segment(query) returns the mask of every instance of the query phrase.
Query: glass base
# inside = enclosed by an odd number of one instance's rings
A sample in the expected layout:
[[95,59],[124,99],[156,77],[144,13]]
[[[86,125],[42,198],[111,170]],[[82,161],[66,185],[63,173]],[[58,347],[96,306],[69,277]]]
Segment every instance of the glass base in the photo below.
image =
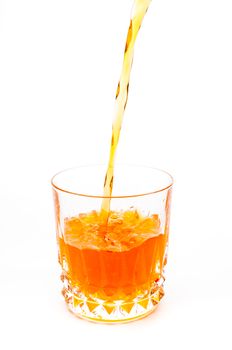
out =
[[61,278],[63,282],[63,287],[62,292],[69,310],[75,315],[81,318],[96,322],[113,323],[120,323],[129,322],[146,316],[153,312],[164,295],[163,286],[160,284],[154,283],[149,293],[145,295],[140,295],[133,299],[124,301],[120,300],[109,301],[91,297],[85,295],[79,291],[73,290],[69,284],[67,279],[62,274]]

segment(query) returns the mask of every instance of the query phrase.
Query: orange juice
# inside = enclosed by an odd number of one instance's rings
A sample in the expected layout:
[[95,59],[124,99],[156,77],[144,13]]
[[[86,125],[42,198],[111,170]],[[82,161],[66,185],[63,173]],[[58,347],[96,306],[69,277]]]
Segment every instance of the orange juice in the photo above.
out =
[[102,202],[101,215],[107,220],[109,214],[110,208],[110,198],[112,194],[114,178],[114,169],[115,157],[121,131],[124,113],[125,111],[128,99],[130,77],[132,66],[134,54],[134,48],[137,36],[143,21],[145,15],[149,7],[151,0],[134,0],[134,4],[126,41],[121,75],[118,84],[115,97],[116,101],[115,118],[113,122],[112,131],[110,152],[107,171],[105,176],[104,187],[104,198]]
[[157,215],[152,215],[148,217],[144,217],[136,211],[114,212],[110,212],[107,226],[103,220],[99,212],[94,211],[88,214],[81,214],[77,217],[67,218],[64,225],[64,237],[58,240],[60,251],[60,260],[63,267],[67,274],[67,277],[73,288],[77,287],[87,296],[92,296],[102,299],[123,300],[130,299],[147,292],[155,281],[159,281],[163,267],[167,235],[160,231],[160,222]]

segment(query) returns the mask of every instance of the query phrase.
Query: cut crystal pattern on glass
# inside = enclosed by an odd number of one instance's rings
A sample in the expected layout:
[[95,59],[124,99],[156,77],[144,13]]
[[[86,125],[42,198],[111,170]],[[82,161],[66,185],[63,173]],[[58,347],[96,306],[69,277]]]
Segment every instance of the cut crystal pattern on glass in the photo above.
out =
[[77,288],[72,289],[66,277],[62,274],[61,278],[63,282],[63,287],[62,292],[69,310],[74,314],[79,317],[94,321],[110,323],[115,322],[125,322],[144,317],[152,312],[156,307],[164,295],[162,280],[160,284],[154,283],[150,291],[131,300],[104,300],[96,298],[92,296],[85,296],[83,293],[79,292]]

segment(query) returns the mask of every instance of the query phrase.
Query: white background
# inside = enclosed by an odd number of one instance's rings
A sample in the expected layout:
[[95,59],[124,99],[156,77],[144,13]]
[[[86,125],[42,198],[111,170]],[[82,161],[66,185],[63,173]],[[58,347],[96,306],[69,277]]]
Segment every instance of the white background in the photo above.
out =
[[147,347],[156,349],[231,349],[232,281],[232,231],[231,227],[232,207],[231,127],[232,109],[232,0],[154,0],[146,18],[137,42],[131,84],[129,101],[117,156],[119,161],[151,165],[168,170],[175,178],[172,212],[170,245],[165,297],[156,312],[146,319],[125,325],[111,326],[94,324],[77,319],[66,310],[60,291],[50,179],[56,171],[79,164],[107,162],[115,93],[122,61],[122,56],[132,0],[75,0],[0,0],[0,151],[0,221],[1,225],[0,288],[1,349],[77,349],[140,348]]

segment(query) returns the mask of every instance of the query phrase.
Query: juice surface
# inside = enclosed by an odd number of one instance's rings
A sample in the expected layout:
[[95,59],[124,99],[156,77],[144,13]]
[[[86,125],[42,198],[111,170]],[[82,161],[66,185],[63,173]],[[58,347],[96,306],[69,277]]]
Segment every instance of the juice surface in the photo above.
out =
[[160,232],[160,223],[158,215],[152,215],[148,217],[144,217],[136,211],[131,210],[123,212],[110,212],[107,225],[99,212],[93,211],[87,214],[80,214],[78,217],[66,218],[64,226],[64,236],[58,239],[60,250],[60,261],[67,273],[67,275],[73,287],[77,286],[84,293],[98,298],[127,299],[146,292],[154,281],[158,281],[161,276],[167,239],[166,234]]

